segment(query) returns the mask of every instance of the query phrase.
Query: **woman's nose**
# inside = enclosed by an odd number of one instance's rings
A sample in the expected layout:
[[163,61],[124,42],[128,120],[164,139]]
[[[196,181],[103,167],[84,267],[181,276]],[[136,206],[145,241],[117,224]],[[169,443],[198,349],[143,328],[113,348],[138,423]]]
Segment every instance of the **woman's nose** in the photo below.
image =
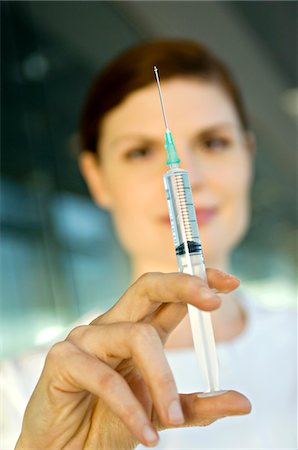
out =
[[204,184],[205,178],[204,173],[204,169],[198,158],[191,149],[186,149],[182,150],[182,152],[180,148],[178,152],[181,162],[180,167],[188,171],[189,176],[192,189],[199,189]]

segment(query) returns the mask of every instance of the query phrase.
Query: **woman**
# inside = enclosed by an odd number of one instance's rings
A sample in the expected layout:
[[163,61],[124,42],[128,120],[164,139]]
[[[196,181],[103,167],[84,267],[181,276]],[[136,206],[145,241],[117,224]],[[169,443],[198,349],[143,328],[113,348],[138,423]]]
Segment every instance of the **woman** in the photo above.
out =
[[[212,313],[215,336],[218,343],[223,387],[252,386],[244,383],[252,377],[254,389],[250,393],[261,401],[262,424],[259,410],[255,419],[230,419],[206,428],[170,430],[162,434],[160,448],[272,448],[292,442],[294,432],[286,411],[276,412],[278,433],[271,427],[276,424],[270,415],[273,405],[280,407],[283,398],[276,392],[261,393],[268,385],[268,366],[281,355],[274,351],[267,361],[264,352],[259,353],[260,329],[256,314],[241,293],[235,290],[239,285],[239,280],[228,274],[231,252],[247,230],[249,214],[249,197],[253,168],[253,140],[240,95],[231,77],[221,62],[199,44],[182,41],[156,41],[134,48],[115,60],[96,79],[90,91],[83,111],[81,125],[82,151],[80,158],[80,166],[94,200],[102,207],[110,211],[121,243],[131,257],[133,284],[110,310],[96,318],[91,324],[74,328],[65,340],[55,345],[49,352],[40,378],[26,409],[22,430],[16,448],[132,449],[140,442],[148,447],[158,443],[157,430],[166,428],[208,425],[223,416],[249,414],[251,406],[246,397],[232,390],[213,397],[198,399],[199,377],[193,353],[191,335],[186,309],[187,302]],[[164,100],[182,166],[189,171],[207,267],[209,288],[199,278],[177,273],[177,269],[161,175],[166,171],[163,143],[164,126],[152,69],[156,64],[160,71]],[[270,315],[262,318],[269,331],[285,324],[285,342],[288,349],[290,328],[288,315],[273,320]],[[174,376],[179,386],[193,393],[178,395]],[[287,385],[286,397],[294,382],[284,374]],[[224,364],[223,355],[234,358],[231,364]],[[239,370],[233,376],[228,372],[231,368]],[[168,361],[163,350],[163,343],[168,350]],[[276,374],[269,371],[274,381]],[[282,437],[279,432],[286,426]]]

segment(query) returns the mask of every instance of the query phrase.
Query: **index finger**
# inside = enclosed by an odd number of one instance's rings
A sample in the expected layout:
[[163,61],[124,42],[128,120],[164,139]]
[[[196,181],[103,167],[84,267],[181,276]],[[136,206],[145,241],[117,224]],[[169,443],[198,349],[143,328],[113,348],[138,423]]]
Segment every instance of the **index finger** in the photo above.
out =
[[161,305],[172,303],[177,303],[190,304],[205,311],[212,311],[220,306],[221,298],[211,289],[217,289],[217,291],[229,291],[239,285],[239,280],[234,277],[216,269],[207,270],[208,282],[210,278],[210,287],[201,279],[196,276],[180,273],[171,273],[167,274],[159,273],[148,273],[143,275],[131,286],[114,306],[105,314],[96,319],[92,322],[93,324],[118,322],[119,321],[128,321],[135,322],[141,320],[155,312]]

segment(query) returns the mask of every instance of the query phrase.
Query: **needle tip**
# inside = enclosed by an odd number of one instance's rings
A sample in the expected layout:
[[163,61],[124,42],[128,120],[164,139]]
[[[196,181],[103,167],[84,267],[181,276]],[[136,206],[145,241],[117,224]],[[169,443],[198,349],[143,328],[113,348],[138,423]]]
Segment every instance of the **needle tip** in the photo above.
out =
[[158,70],[156,66],[153,67],[153,68],[156,73],[158,72]]

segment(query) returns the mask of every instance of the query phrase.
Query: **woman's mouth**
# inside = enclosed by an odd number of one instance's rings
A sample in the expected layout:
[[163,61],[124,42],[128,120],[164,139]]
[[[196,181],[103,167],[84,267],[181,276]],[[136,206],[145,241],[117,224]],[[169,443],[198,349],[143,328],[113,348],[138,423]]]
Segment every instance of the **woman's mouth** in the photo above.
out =
[[[197,221],[199,226],[202,226],[208,223],[216,216],[217,212],[217,208],[213,207],[202,207],[200,208],[195,208],[195,210]],[[162,220],[164,224],[165,223],[170,224],[170,220],[168,215],[164,216],[163,216]]]
[[215,217],[217,210],[216,208],[195,208],[196,215],[197,221],[199,226],[207,223],[213,219]]

